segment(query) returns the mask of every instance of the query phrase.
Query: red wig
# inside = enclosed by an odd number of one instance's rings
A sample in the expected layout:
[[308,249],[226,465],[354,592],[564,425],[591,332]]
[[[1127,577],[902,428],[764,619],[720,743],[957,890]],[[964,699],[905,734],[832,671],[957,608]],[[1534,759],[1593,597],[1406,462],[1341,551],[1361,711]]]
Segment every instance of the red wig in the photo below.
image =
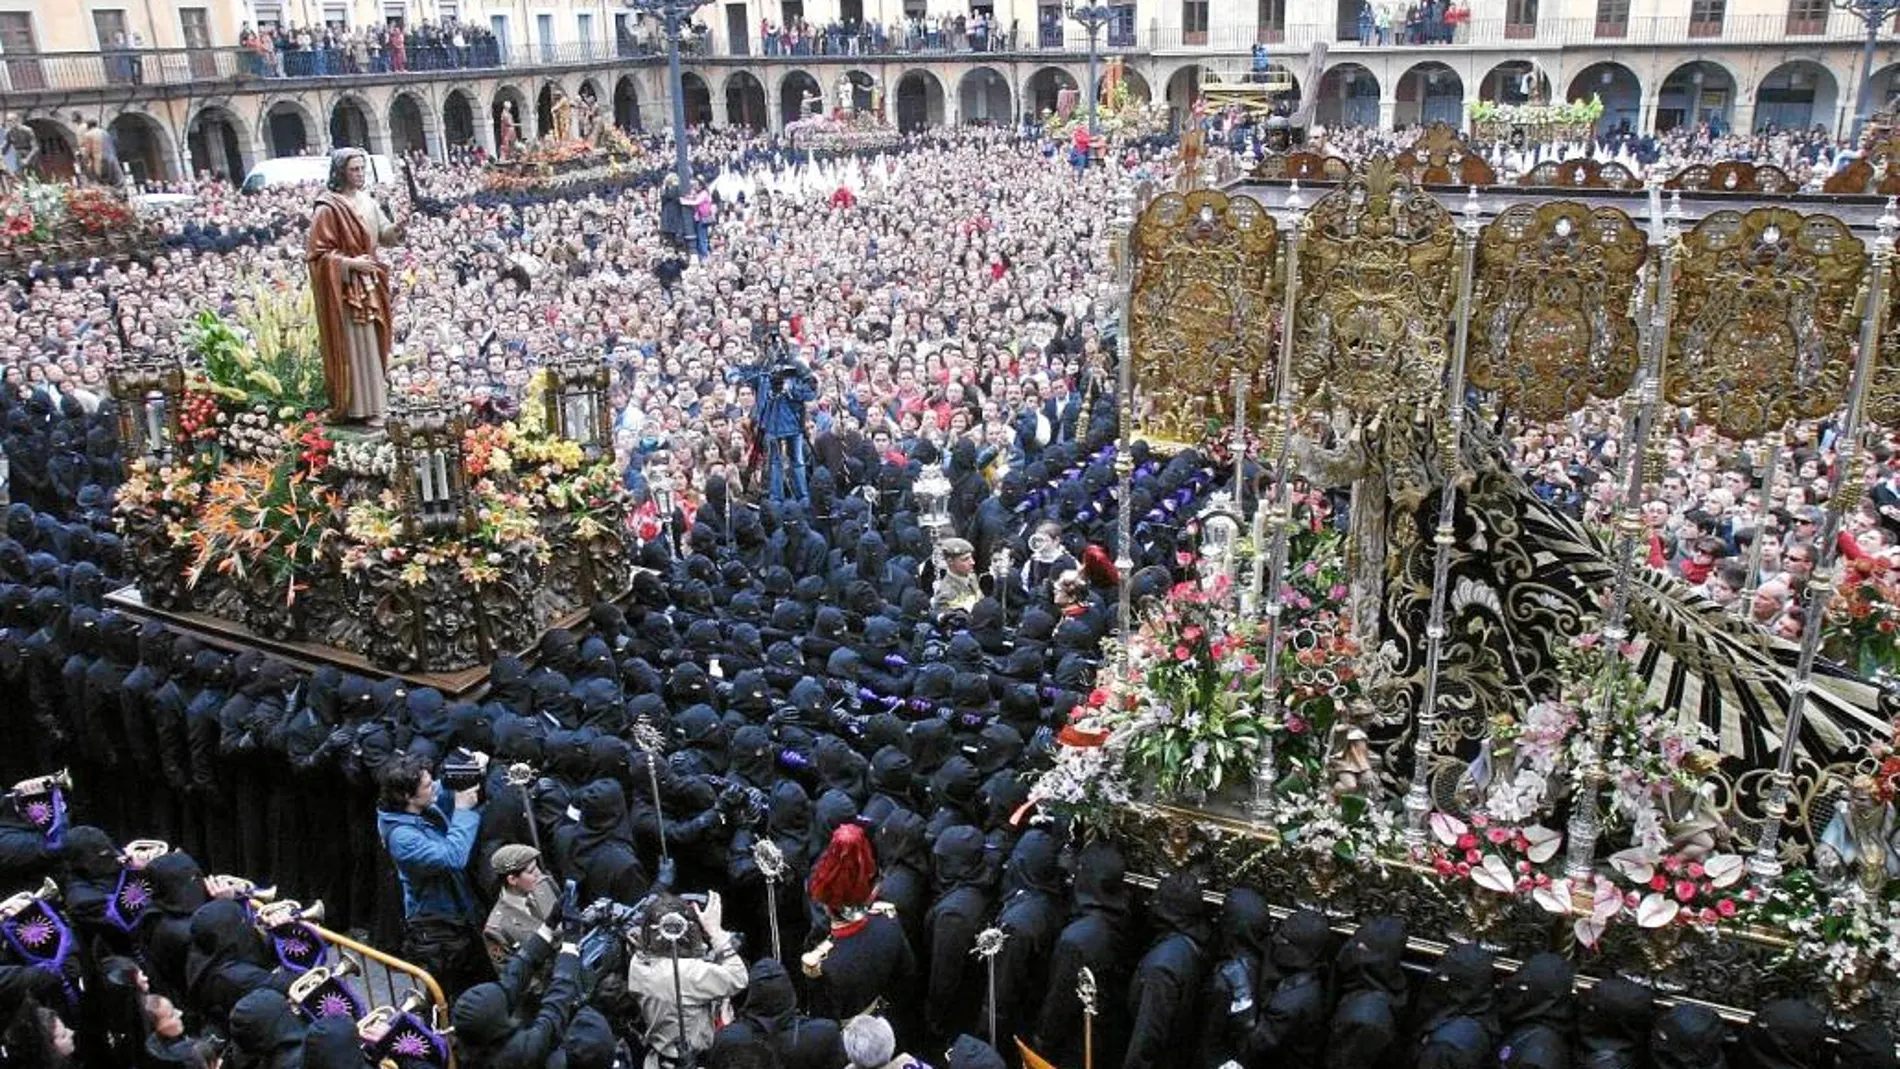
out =
[[863,908],[870,905],[875,895],[879,874],[875,853],[863,828],[853,821],[836,828],[826,848],[814,864],[808,886],[810,899],[834,913],[841,913],[850,908]]
[[1092,586],[1098,588],[1111,588],[1117,586],[1120,581],[1119,573],[1107,551],[1099,545],[1091,544],[1086,547],[1083,554],[1080,571]]

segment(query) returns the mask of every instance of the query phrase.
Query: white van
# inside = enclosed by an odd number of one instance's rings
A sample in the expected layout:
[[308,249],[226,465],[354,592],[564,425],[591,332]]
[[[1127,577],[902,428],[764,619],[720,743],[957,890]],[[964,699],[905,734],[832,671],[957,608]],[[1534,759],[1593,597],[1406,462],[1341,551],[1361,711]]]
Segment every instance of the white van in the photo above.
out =
[[[322,184],[328,181],[330,162],[329,155],[274,158],[260,161],[248,173],[241,188],[243,192],[255,192],[265,188],[303,184]],[[385,154],[368,155],[371,187],[396,181],[398,176],[394,165]]]

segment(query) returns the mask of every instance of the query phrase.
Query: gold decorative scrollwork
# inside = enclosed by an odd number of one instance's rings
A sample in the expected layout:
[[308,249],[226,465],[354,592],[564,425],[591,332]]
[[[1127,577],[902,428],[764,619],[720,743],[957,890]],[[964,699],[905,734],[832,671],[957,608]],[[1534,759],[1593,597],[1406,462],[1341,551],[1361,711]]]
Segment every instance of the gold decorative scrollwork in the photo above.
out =
[[1131,343],[1137,399],[1137,422],[1144,433],[1183,443],[1199,443],[1214,422],[1231,427],[1235,375],[1247,376],[1253,399],[1269,399],[1282,270],[1276,221],[1260,203],[1249,197],[1202,190],[1161,195],[1140,214],[1133,235],[1135,278],[1131,299]]
[[[1864,402],[1863,416],[1879,426],[1890,427],[1900,422],[1900,256],[1891,258],[1886,281],[1886,298],[1876,362],[1870,370]],[[1860,486],[1857,480],[1845,480],[1843,489]]]
[[1851,373],[1857,323],[1855,300],[1868,261],[1864,246],[1839,219],[1821,214],[1806,216],[1784,208],[1757,208],[1747,212],[1719,211],[1704,218],[1683,239],[1675,284],[1665,395],[1671,403],[1695,408],[1697,418],[1731,439],[1755,438],[1792,420],[1826,416],[1843,402]]
[[1415,404],[1437,394],[1446,357],[1448,332],[1456,296],[1453,219],[1436,198],[1417,189],[1383,156],[1370,159],[1364,171],[1317,202],[1307,217],[1299,258],[1302,292],[1296,313],[1295,380],[1306,395],[1320,394],[1362,413],[1397,404]]
[[1612,207],[1593,208],[1576,202],[1560,201],[1537,205],[1516,205],[1505,210],[1484,229],[1479,243],[1466,369],[1474,386],[1499,392],[1507,405],[1527,420],[1554,421],[1580,409],[1590,398],[1612,399],[1627,391],[1639,364],[1635,325],[1629,315],[1631,298],[1648,251],[1644,235],[1623,211]]
[[1428,127],[1409,148],[1401,152],[1394,160],[1395,167],[1410,177],[1415,184],[1430,185],[1488,186],[1497,183],[1495,171],[1469,144],[1459,131],[1444,123],[1438,122]]

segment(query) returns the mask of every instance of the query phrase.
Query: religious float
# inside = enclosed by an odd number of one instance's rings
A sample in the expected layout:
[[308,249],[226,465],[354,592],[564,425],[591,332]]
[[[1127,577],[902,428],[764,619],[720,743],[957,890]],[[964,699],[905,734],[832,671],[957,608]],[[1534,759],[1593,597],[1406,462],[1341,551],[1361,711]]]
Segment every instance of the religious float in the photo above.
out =
[[482,187],[493,192],[551,191],[605,182],[649,167],[645,151],[601,113],[598,105],[583,96],[578,104],[563,95],[553,105],[553,128],[535,142],[518,139],[512,117],[503,118],[498,155],[486,168]]
[[1465,107],[1472,139],[1476,142],[1507,145],[1514,148],[1548,144],[1587,144],[1593,140],[1604,109],[1599,97],[1593,94],[1589,100],[1549,104],[1507,104],[1480,100],[1468,102]]
[[122,189],[97,185],[77,186],[62,182],[43,182],[30,177],[0,184],[0,277],[15,277],[26,273],[35,263],[53,266],[83,262],[91,259],[114,260],[125,258],[157,244],[162,232],[156,224],[141,219]]
[[[1381,912],[1407,917],[1417,953],[1442,953],[1446,936],[1482,942],[1509,961],[1558,947],[1590,975],[1630,974],[1666,993],[1740,1010],[1777,996],[1823,994],[1841,1017],[1900,1017],[1900,842],[1894,834],[1900,739],[1884,670],[1896,657],[1896,581],[1884,567],[1840,561],[1835,534],[1858,499],[1864,431],[1900,422],[1900,322],[1892,303],[1900,207],[1874,199],[1809,201],[1752,187],[1696,199],[1598,182],[1563,199],[1511,187],[1431,193],[1414,174],[1454,168],[1443,138],[1407,153],[1184,192],[1131,189],[1112,236],[1122,291],[1120,477],[1133,472],[1132,439],[1225,460],[1232,488],[1191,518],[1135,513],[1122,486],[1119,540],[1184,537],[1200,576],[1174,587],[1122,572],[1120,643],[1107,650],[1095,690],[1068,715],[1055,764],[1033,795],[1122,841],[1149,874],[1195,866],[1220,884],[1254,886],[1280,910],[1316,906],[1345,927]],[[1764,475],[1790,463],[1779,443],[1791,423],[1834,417],[1844,450],[1827,497],[1810,613],[1799,641],[1780,639],[1639,561],[1642,489],[1662,468],[1658,428],[1679,409],[1746,451]],[[1503,413],[1539,425],[1621,405],[1621,502],[1598,527],[1572,519],[1531,492],[1496,435]],[[1334,502],[1351,503],[1344,531],[1316,520]]]
[[128,470],[115,507],[136,573],[136,590],[118,595],[134,611],[155,613],[188,628],[266,646],[307,661],[334,661],[435,679],[452,691],[466,690],[496,657],[530,647],[545,629],[572,623],[595,601],[622,595],[631,583],[627,498],[612,462],[606,367],[597,360],[567,359],[538,371],[519,413],[485,412],[423,393],[395,396],[384,429],[334,424],[325,417],[325,384],[309,294],[253,293],[235,323],[201,313],[181,352],[128,362],[111,370]]
[[834,89],[836,104],[827,111],[824,98],[808,90],[801,102],[800,118],[786,124],[784,132],[788,144],[794,148],[811,152],[842,154],[886,151],[901,143],[901,134],[885,117],[884,92],[881,83],[871,82],[869,105],[860,109],[856,104],[859,88],[846,76],[840,76]]
[[[1126,78],[1123,58],[1108,57],[1104,62],[1095,117],[1097,131],[1110,143],[1119,143],[1166,134],[1170,129],[1170,112],[1166,102],[1155,103],[1133,93]],[[1058,94],[1056,108],[1041,117],[1045,134],[1054,139],[1067,141],[1080,129],[1088,129],[1090,115],[1086,101],[1076,89],[1063,89]],[[1261,89],[1275,88],[1262,83]]]

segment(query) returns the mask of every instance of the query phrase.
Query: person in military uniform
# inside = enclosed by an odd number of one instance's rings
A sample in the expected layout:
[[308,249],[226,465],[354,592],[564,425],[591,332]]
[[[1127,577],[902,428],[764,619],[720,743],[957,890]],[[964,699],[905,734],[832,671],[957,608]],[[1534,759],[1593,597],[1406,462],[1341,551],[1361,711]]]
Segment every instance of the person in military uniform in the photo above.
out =
[[958,611],[967,612],[984,596],[974,566],[974,548],[970,542],[960,538],[946,538],[939,544],[945,568],[934,586],[931,604],[932,615],[940,617],[949,612]]
[[507,844],[496,849],[491,856],[491,868],[501,880],[500,894],[486,921],[483,932],[484,942],[491,960],[499,972],[514,956],[528,937],[548,921],[557,903],[557,890],[541,867],[539,851],[524,844]]

